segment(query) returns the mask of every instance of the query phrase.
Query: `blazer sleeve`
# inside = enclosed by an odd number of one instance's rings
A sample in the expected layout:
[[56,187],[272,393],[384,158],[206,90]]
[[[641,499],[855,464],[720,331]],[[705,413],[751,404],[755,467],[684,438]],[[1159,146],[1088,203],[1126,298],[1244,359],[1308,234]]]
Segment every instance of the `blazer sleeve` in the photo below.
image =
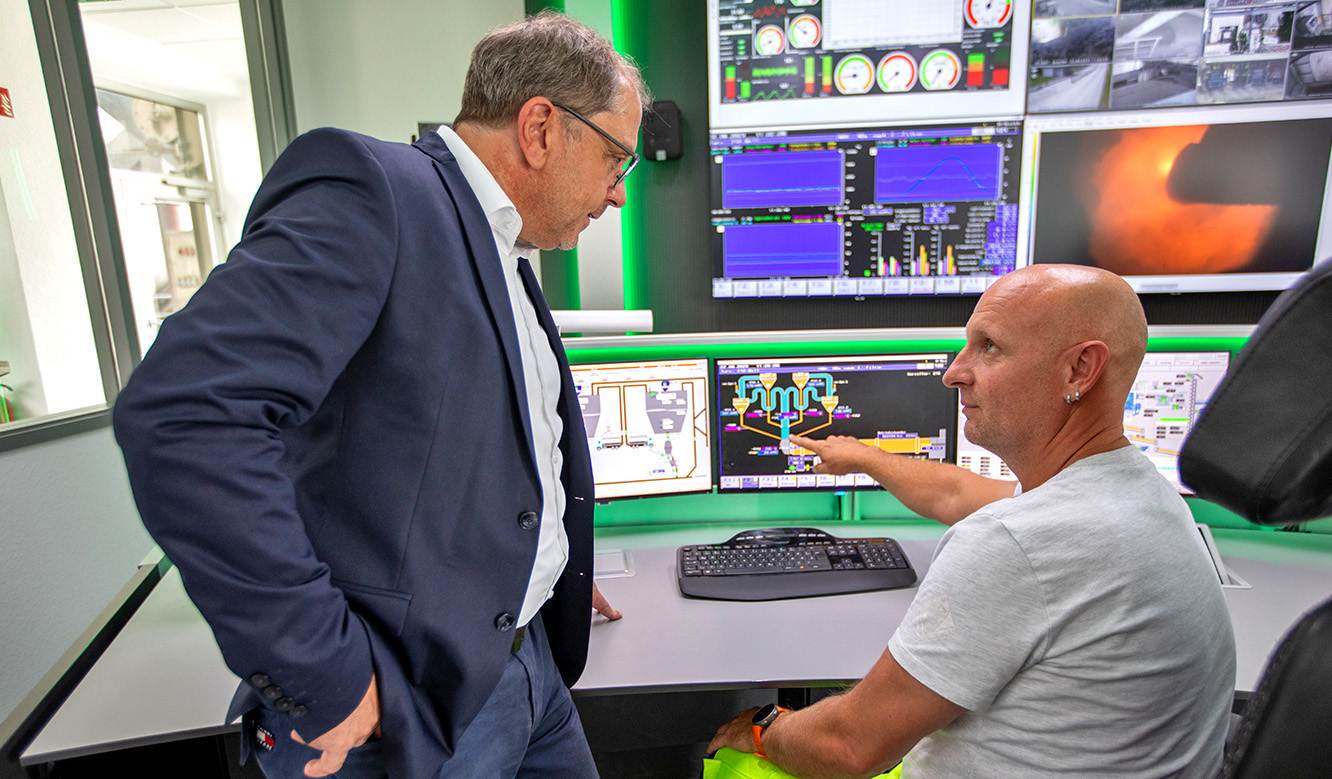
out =
[[373,672],[365,626],[330,580],[329,567],[317,558],[296,504],[293,483],[282,468],[283,432],[309,419],[372,329],[389,293],[397,247],[396,209],[390,180],[361,137],[326,129],[301,136],[283,153],[259,189],[241,241],[182,311],[166,319],[155,342],[115,403],[113,421],[143,523],[180,571],[188,593],[210,625],[228,666],[244,681],[294,713],[292,724],[308,742],[341,722],[362,699]]

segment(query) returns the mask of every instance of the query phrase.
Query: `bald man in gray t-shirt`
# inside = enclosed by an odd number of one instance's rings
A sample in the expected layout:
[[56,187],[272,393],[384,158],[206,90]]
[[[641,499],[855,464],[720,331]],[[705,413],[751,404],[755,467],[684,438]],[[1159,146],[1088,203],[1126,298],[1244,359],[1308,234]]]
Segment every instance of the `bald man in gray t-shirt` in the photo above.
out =
[[981,296],[966,326],[966,343],[942,379],[959,391],[967,439],[1001,457],[1021,483],[985,478],[958,466],[895,455],[842,435],[818,441],[792,435],[789,443],[817,454],[819,474],[867,473],[919,515],[951,525],[904,621],[877,662],[851,691],[803,709],[753,720],[754,709],[721,726],[709,747],[757,751],[791,773],[812,779],[873,776],[905,757],[904,779],[1083,776],[1199,777],[1212,775],[1219,765],[1235,672],[1234,639],[1221,589],[1185,505],[1123,434],[1123,408],[1147,347],[1147,323],[1140,301],[1126,281],[1105,270],[1082,266],[1035,265],[1002,276]]
[[1078,461],[1033,491],[991,504],[954,525],[944,537],[906,617],[888,646],[900,665],[924,685],[968,711],[919,743],[905,758],[903,775],[909,779],[941,777],[1213,777],[1220,766],[1235,672],[1234,639],[1219,579],[1185,504],[1147,458],[1128,446]]

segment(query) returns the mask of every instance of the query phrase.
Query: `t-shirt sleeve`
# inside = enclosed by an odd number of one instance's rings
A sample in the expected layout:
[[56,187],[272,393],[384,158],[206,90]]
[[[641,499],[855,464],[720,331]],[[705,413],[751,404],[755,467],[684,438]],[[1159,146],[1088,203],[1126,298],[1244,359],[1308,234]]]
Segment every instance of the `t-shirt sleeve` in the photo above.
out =
[[1018,672],[1037,661],[1046,648],[1049,630],[1046,603],[1027,556],[1004,525],[989,515],[976,514],[955,525],[945,536],[901,625],[890,639],[889,648],[897,662],[915,679],[950,701],[971,711],[984,711]]

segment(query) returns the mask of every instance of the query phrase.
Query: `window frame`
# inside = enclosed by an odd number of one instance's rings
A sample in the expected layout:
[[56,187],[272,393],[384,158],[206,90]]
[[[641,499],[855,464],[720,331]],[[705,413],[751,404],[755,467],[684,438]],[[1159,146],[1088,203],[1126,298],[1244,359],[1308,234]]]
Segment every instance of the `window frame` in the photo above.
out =
[[[110,426],[110,410],[118,393],[142,355],[135,328],[108,161],[97,115],[96,93],[77,0],[27,0],[61,163],[105,403],[0,425],[0,453]],[[281,0],[239,0],[263,172],[297,133],[286,53]],[[209,159],[216,159],[211,137]]]

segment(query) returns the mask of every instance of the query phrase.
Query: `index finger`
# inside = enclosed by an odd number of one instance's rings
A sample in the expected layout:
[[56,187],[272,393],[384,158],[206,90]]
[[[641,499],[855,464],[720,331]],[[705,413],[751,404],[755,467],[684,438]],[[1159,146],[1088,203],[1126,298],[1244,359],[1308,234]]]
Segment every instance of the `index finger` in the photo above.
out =
[[817,452],[823,441],[820,441],[795,434],[789,434],[789,440],[802,448]]
[[621,612],[612,606],[600,591],[594,582],[592,602],[593,609],[609,620],[613,621],[619,619],[623,616]]

